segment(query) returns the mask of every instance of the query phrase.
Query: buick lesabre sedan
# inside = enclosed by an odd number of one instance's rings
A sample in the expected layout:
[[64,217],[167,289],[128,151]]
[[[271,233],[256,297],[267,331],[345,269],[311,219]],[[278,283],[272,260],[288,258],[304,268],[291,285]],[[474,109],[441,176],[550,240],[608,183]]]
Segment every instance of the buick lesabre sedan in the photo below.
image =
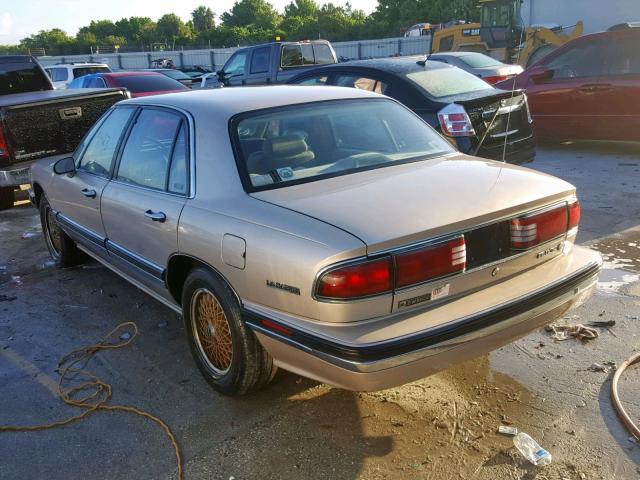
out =
[[183,316],[193,357],[209,383],[223,394],[243,394],[266,385],[278,367],[346,389],[376,390],[413,381],[501,346],[552,320],[585,299],[594,287],[601,263],[598,253],[574,245],[580,214],[575,188],[562,180],[524,168],[470,157],[459,153],[419,117],[394,100],[375,93],[346,88],[277,86],[173,94],[122,101],[108,111],[87,135],[71,158],[41,160],[32,170],[32,199],[40,211],[45,239],[52,256],[63,266],[79,261],[82,250]]

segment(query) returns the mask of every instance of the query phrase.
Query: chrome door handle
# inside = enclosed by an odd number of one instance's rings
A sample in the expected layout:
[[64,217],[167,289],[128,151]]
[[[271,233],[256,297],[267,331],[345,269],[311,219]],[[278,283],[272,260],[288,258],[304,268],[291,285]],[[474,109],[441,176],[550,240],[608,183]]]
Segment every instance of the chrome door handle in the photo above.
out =
[[153,212],[152,210],[148,210],[143,214],[148,218],[149,218],[154,221],[163,222],[167,219],[165,213],[161,212]]
[[96,191],[92,189],[89,189],[85,188],[81,190],[81,193],[85,196],[89,198],[95,198],[96,196]]

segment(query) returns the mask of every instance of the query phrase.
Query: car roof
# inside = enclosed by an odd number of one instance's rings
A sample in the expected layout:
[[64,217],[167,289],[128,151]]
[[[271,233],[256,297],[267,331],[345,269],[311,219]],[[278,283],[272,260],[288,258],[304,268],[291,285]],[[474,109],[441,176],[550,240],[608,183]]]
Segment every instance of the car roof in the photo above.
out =
[[213,113],[228,118],[241,113],[263,109],[299,104],[335,100],[370,98],[385,98],[378,94],[358,89],[326,86],[321,88],[310,86],[284,85],[212,89],[199,90],[134,99],[122,101],[118,105],[132,105],[139,104],[176,107],[187,111],[196,116],[207,116]]
[[270,42],[242,47],[238,50],[254,49],[253,48],[268,46],[273,45],[287,45],[310,44],[325,44],[330,45],[330,41],[322,39],[318,39],[316,40],[312,40],[290,41],[278,41]]
[[118,72],[109,72],[97,73],[94,75],[98,75],[112,78],[118,78],[132,76],[155,76],[162,75],[161,73],[154,71],[120,71]]
[[433,53],[428,56],[431,57],[462,57],[472,55],[476,55],[489,56],[479,52],[457,51],[455,52],[443,52]]
[[96,67],[108,67],[109,65],[105,63],[96,63],[82,62],[80,63],[70,63],[62,64],[64,63],[56,64],[50,64],[45,67],[49,68],[69,67],[73,68]]
[[312,73],[320,71],[326,71],[332,69],[338,69],[377,70],[399,74],[403,74],[412,73],[417,71],[434,70],[448,68],[457,68],[441,62],[429,62],[427,61],[425,65],[419,64],[414,57],[401,59],[395,58],[383,58],[351,61],[317,67],[302,74],[299,76],[307,76]]

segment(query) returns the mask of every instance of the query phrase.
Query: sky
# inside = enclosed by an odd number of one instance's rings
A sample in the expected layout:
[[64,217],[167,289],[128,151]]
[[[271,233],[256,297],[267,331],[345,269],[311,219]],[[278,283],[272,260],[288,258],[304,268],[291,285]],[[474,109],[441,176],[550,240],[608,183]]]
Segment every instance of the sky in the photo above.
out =
[[[233,7],[234,0],[181,0],[177,2],[173,0],[108,0],[104,1],[76,0],[0,0],[0,44],[16,44],[21,39],[42,30],[61,28],[74,37],[79,28],[89,24],[91,20],[101,20],[105,19],[115,21],[123,17],[138,16],[146,16],[156,20],[165,13],[175,13],[186,21],[190,19],[190,14],[198,5],[205,5],[211,8],[217,16]],[[368,13],[372,12],[377,4],[377,0],[349,0],[354,9],[361,9]],[[281,12],[291,0],[269,0]],[[339,5],[345,4],[347,0],[333,0],[332,3]],[[319,0],[320,5],[326,1]]]

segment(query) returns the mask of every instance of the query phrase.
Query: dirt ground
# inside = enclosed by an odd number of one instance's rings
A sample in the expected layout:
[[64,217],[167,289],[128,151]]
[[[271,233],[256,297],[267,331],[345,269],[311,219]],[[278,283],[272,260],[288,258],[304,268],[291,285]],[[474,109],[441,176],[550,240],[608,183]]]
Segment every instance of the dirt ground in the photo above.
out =
[[[89,368],[114,387],[113,403],[141,406],[169,423],[182,449],[186,479],[540,479],[640,479],[640,444],[632,442],[613,411],[610,400],[611,363],[619,363],[640,349],[640,153],[636,147],[565,146],[541,149],[532,167],[564,178],[577,185],[584,210],[579,240],[604,253],[606,264],[595,297],[560,321],[566,323],[615,320],[615,326],[601,330],[600,337],[586,344],[574,339],[556,343],[548,332],[539,331],[497,351],[409,385],[374,393],[347,392],[280,371],[269,388],[255,395],[233,399],[220,396],[207,386],[190,358],[183,327],[174,314],[97,263],[60,271],[49,263],[36,212],[25,202],[0,214],[0,424],[35,424],[54,421],[78,412],[56,399],[56,361],[71,349],[93,343],[122,321],[136,321],[141,333],[127,348],[98,354]],[[171,444],[157,425],[127,413],[99,412],[67,427],[38,432],[0,433],[0,479],[134,478],[139,479],[169,479],[177,477]],[[497,434],[498,425],[511,425],[530,434],[553,455],[552,465],[540,468],[529,464],[513,449],[511,438]],[[640,420],[640,368],[631,368],[621,382],[621,396],[632,417]],[[604,365],[608,372],[590,371],[593,363]]]

